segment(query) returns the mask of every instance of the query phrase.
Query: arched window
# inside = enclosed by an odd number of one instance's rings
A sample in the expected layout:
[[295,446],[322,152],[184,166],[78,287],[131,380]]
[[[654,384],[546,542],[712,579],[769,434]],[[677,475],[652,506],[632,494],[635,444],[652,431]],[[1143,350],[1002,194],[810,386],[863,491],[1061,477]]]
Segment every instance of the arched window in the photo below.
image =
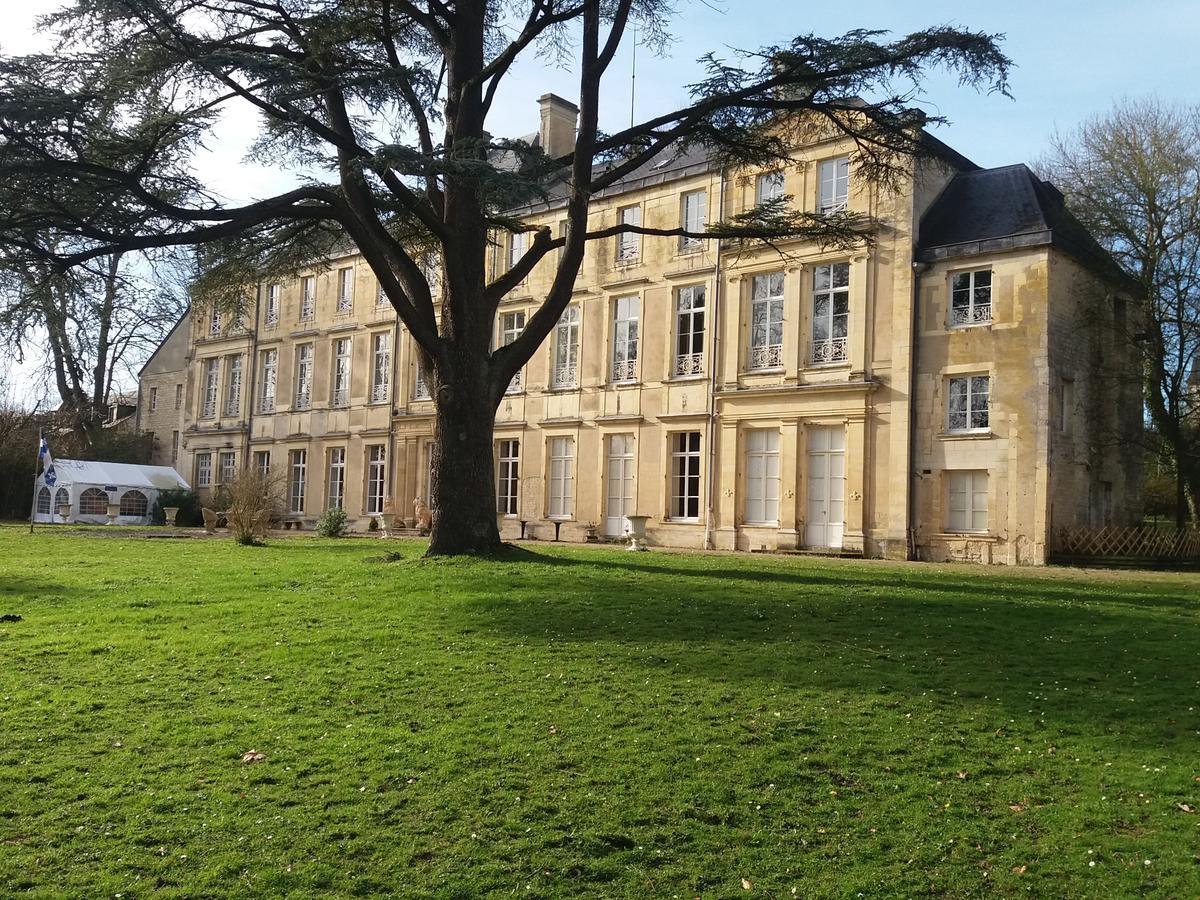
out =
[[99,488],[88,488],[79,497],[79,514],[84,515],[103,515],[107,514],[108,494]]
[[55,498],[55,509],[63,506],[70,507],[70,495],[68,489],[61,487],[56,491]]
[[146,495],[137,490],[129,490],[122,495],[120,502],[120,515],[125,516],[136,516],[141,517],[147,515],[148,503]]
[[43,486],[38,490],[36,510],[38,514],[49,514],[51,510],[51,495],[48,487]]

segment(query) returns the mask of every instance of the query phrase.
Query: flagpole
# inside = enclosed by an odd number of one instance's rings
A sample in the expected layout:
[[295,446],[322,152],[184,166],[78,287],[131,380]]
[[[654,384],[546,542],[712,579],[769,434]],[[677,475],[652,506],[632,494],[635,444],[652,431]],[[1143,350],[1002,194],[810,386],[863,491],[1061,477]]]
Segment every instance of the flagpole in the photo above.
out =
[[38,490],[38,468],[41,458],[41,449],[44,436],[41,428],[39,428],[38,450],[35,458],[35,462],[33,486],[33,493],[31,505],[30,528],[30,534],[34,534],[34,524],[36,513],[36,509]]

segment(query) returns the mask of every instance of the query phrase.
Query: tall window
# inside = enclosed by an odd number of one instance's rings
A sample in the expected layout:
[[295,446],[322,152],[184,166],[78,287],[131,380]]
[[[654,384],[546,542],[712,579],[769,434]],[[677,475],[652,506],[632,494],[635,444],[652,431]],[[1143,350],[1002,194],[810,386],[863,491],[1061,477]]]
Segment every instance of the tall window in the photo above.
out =
[[[707,203],[707,193],[704,189],[683,194],[682,198],[681,221],[683,230],[696,233],[705,231],[706,225]],[[693,236],[683,236],[680,240],[680,252],[689,252],[699,250],[703,245],[703,239]]]
[[352,267],[339,268],[337,281],[338,287],[336,310],[339,313],[346,313],[351,311],[353,304],[354,280],[354,271]]
[[315,314],[315,276],[303,276],[301,282],[300,321],[306,321],[312,319]]
[[294,450],[289,453],[289,508],[292,513],[303,513],[305,509],[306,475],[306,450]]
[[205,360],[204,369],[204,390],[201,417],[210,418],[216,415],[218,393],[219,361],[216,357]]
[[149,408],[151,412],[156,411],[157,407],[157,395],[158,391],[157,387],[151,387],[149,395]]
[[178,460],[180,443],[180,432],[176,429],[172,434],[171,459],[172,465],[176,464]]
[[565,309],[556,326],[554,336],[554,368],[552,378],[552,387],[559,389],[576,387],[578,383],[579,339],[579,307],[571,304]]
[[783,366],[782,344],[783,340],[784,272],[775,272],[754,276],[752,281],[750,310],[751,319],[748,369],[753,370],[774,368]]
[[[512,343],[519,337],[525,326],[525,311],[520,311],[501,314],[499,322],[499,346],[506,346]],[[511,380],[506,390],[507,393],[519,393],[523,388],[523,370],[518,370]]]
[[326,502],[326,509],[342,509],[344,505],[345,481],[345,448],[331,448],[328,452],[328,468]]
[[[616,258],[617,263],[628,263],[636,261],[640,257],[641,241],[641,234],[624,232],[617,235]],[[621,208],[618,212],[619,224],[637,227],[641,226],[641,208],[638,204]]]
[[989,428],[990,396],[990,377],[985,374],[949,378],[949,402],[947,430],[951,432],[985,431]]
[[240,412],[243,371],[243,357],[240,353],[227,358],[226,385],[226,393],[224,411],[224,415],[228,417],[237,416]]
[[573,437],[557,437],[550,440],[550,501],[549,518],[569,518],[574,514],[573,469]]
[[215,306],[210,310],[209,317],[208,332],[211,337],[220,336],[222,329],[222,318],[220,309]]
[[772,430],[753,430],[746,433],[746,505],[745,518],[748,523],[777,523],[779,518],[780,461],[779,432]]
[[340,338],[335,340],[333,345],[334,359],[331,402],[334,407],[348,406],[350,393],[351,338]]
[[821,213],[826,214],[845,210],[848,202],[849,184],[849,158],[843,157],[821,162],[819,168],[819,209]]
[[236,454],[232,451],[221,451],[218,456],[219,466],[219,483],[227,485],[234,480],[236,473]]
[[262,377],[259,400],[259,412],[264,413],[270,413],[275,411],[278,364],[278,349],[269,349],[262,352]]
[[637,295],[615,299],[614,306],[613,349],[612,360],[612,382],[628,382],[635,381],[637,376],[638,343],[638,331],[640,300]]
[[178,382],[175,386],[175,409],[178,410],[182,408],[183,402],[183,384]]
[[756,206],[784,196],[784,174],[781,170],[758,175],[756,181]]
[[39,490],[37,496],[37,510],[38,514],[49,514],[51,511],[51,493],[49,488],[43,485]]
[[431,399],[431,394],[419,361],[414,362],[414,373],[413,396],[413,400],[427,400]]
[[947,529],[951,532],[986,532],[988,528],[988,477],[986,471],[951,471],[949,475],[948,507]]
[[389,332],[376,332],[372,338],[372,365],[371,402],[387,402],[389,395],[390,372],[391,360],[390,337]]
[[510,233],[509,244],[508,269],[512,269],[520,260],[524,255],[527,249],[528,243],[528,232],[516,232],[511,234]]
[[704,371],[704,353],[706,288],[703,284],[683,287],[676,291],[676,351],[673,374],[677,376],[699,375]]
[[950,317],[950,326],[955,327],[989,323],[991,319],[991,292],[992,274],[990,270],[955,273],[952,280],[952,295]]
[[386,493],[386,449],[384,445],[373,445],[368,448],[367,483],[367,500],[366,513],[371,514],[377,514],[383,511]]
[[672,520],[698,520],[700,508],[701,436],[700,432],[681,432],[672,435],[671,472],[669,515]]
[[272,284],[267,287],[266,296],[265,323],[268,326],[274,326],[278,324],[280,315],[280,284]]
[[313,366],[313,344],[307,342],[296,347],[296,384],[294,408],[298,410],[305,410],[310,408],[311,404]]
[[197,487],[209,487],[212,483],[212,456],[211,452],[196,453],[196,483]]
[[519,469],[519,440],[512,439],[498,441],[497,509],[500,514],[508,516],[518,515]]
[[253,455],[253,460],[254,468],[260,475],[265,477],[269,475],[271,466],[271,454],[268,449],[263,451],[255,451]]
[[376,307],[384,307],[390,305],[390,301],[381,283],[378,288],[376,296]]
[[811,362],[815,365],[843,363],[848,360],[848,343],[849,263],[835,263],[817,266],[814,270],[813,291],[813,312]]

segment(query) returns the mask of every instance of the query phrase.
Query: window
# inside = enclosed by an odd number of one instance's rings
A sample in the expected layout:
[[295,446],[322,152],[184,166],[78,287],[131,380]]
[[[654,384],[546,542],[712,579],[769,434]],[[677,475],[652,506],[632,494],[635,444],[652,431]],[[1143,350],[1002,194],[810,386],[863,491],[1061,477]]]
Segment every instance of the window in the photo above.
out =
[[[641,235],[637,233],[624,232],[617,235],[616,260],[619,264],[634,262],[639,259],[641,246]],[[641,223],[641,209],[638,205],[622,207],[618,212],[619,224],[639,227]]]
[[821,162],[819,168],[819,211],[823,214],[844,211],[848,204],[849,180],[849,158],[844,157]]
[[209,318],[208,332],[210,337],[215,337],[220,335],[222,330],[222,317],[219,308],[214,306],[210,311]]
[[218,371],[219,361],[216,357],[205,360],[204,367],[204,390],[201,416],[205,418],[215,417],[216,412],[218,391]]
[[948,432],[986,431],[989,427],[989,408],[990,378],[986,375],[971,375],[973,376],[954,377],[949,380],[949,395]]
[[49,514],[51,511],[51,493],[49,488],[43,485],[38,491],[37,500],[37,505],[36,509],[38,514]]
[[509,244],[508,269],[512,269],[520,260],[524,255],[527,249],[528,243],[528,232],[516,232],[511,234],[510,233]]
[[278,325],[280,313],[280,284],[272,284],[267,287],[266,296],[265,323],[268,327]]
[[337,281],[338,287],[336,311],[340,313],[347,313],[351,311],[353,304],[354,280],[354,271],[352,267],[339,268]]
[[771,430],[751,430],[746,434],[746,501],[745,520],[749,523],[776,523],[779,519],[779,503],[780,469],[779,432]]
[[753,276],[751,288],[749,370],[756,370],[776,368],[783,366],[782,346],[783,334],[784,287],[785,280],[783,271]]
[[331,405],[337,407],[347,406],[349,402],[350,390],[351,338],[341,338],[335,340],[333,345],[334,365],[332,388]]
[[303,513],[305,509],[306,471],[306,450],[294,450],[289,453],[289,508],[292,513]]
[[183,383],[179,383],[175,385],[175,409],[178,410],[182,408],[183,396]]
[[[519,311],[501,314],[499,321],[499,346],[506,346],[514,342],[524,329],[525,323],[525,311]],[[505,393],[519,393],[523,388],[523,370],[518,370],[511,380]]]
[[573,439],[569,437],[557,437],[550,440],[550,499],[549,518],[571,518],[574,512],[573,503]]
[[519,440],[512,439],[498,441],[497,509],[500,514],[507,516],[514,516],[518,515],[519,467]]
[[614,304],[614,326],[613,335],[612,382],[631,382],[636,380],[637,374],[638,342],[638,329],[640,298],[636,296],[617,298]]
[[218,458],[219,468],[220,484],[228,485],[235,479],[236,471],[236,456],[234,452],[230,451],[221,451]]
[[212,455],[209,451],[196,454],[196,483],[197,487],[209,487],[212,483]]
[[414,363],[414,374],[413,400],[427,400],[431,399],[431,394],[422,369],[419,360]]
[[367,485],[367,504],[366,513],[371,514],[377,514],[383,511],[386,493],[386,449],[384,445],[375,445],[368,448]]
[[242,383],[243,361],[242,354],[227,356],[226,383],[226,394],[224,410],[224,415],[228,417],[234,417],[239,414]]
[[701,375],[704,370],[704,350],[706,289],[704,285],[693,285],[678,289],[676,296],[676,353],[673,374],[677,376]]
[[390,301],[382,284],[380,284],[376,295],[376,307],[384,307],[390,305]]
[[988,478],[987,473],[983,471],[951,471],[949,477],[948,516],[947,527],[949,532],[987,532],[988,492],[987,488]]
[[990,270],[979,271],[956,273],[952,279],[952,296],[949,326],[954,327],[991,323],[991,286],[992,274]]
[[784,197],[784,185],[785,179],[782,171],[759,174],[756,180],[756,205],[761,205],[767,202]]
[[157,395],[158,391],[157,387],[151,387],[149,395],[149,410],[152,412],[157,410]]
[[693,521],[698,520],[700,507],[701,436],[700,432],[680,432],[671,436],[671,470],[670,493],[668,515],[673,520]]
[[271,349],[262,352],[262,378],[259,402],[260,413],[271,413],[275,411],[278,361],[278,350]]
[[[685,193],[682,198],[682,206],[681,223],[684,230],[690,232],[703,232],[706,228],[707,191],[702,190]],[[683,236],[680,240],[680,252],[691,252],[699,250],[703,245],[703,239],[691,236]]]
[[173,466],[178,460],[180,444],[180,432],[176,430],[172,432],[171,460]]
[[309,409],[311,405],[313,364],[313,344],[307,343],[296,346],[296,383],[294,409],[303,410]]
[[119,511],[121,516],[143,517],[147,515],[148,509],[148,497],[139,490],[128,490],[121,497]]
[[835,263],[817,266],[814,270],[811,362],[815,365],[837,364],[848,361],[848,340],[849,263]]
[[334,448],[329,450],[328,480],[326,509],[342,509],[344,505],[345,483],[345,448]]
[[372,366],[371,403],[386,402],[389,396],[390,370],[391,363],[390,342],[390,334],[386,332],[378,332],[372,336]]
[[578,306],[570,305],[565,309],[556,326],[554,336],[554,367],[552,377],[552,387],[556,389],[575,388],[578,384],[579,340],[579,323],[580,315]]
[[315,276],[306,276],[301,278],[300,320],[303,321],[311,320],[315,314]]
[[1059,431],[1064,434],[1070,434],[1072,430],[1072,421],[1074,417],[1075,403],[1075,384],[1073,379],[1063,378],[1061,384],[1061,389],[1059,417]]
[[265,477],[270,474],[271,464],[271,455],[270,451],[255,451],[253,457],[253,462],[254,468],[261,476]]
[[84,515],[106,515],[109,498],[106,492],[97,488],[88,488],[81,493],[79,500],[79,514]]

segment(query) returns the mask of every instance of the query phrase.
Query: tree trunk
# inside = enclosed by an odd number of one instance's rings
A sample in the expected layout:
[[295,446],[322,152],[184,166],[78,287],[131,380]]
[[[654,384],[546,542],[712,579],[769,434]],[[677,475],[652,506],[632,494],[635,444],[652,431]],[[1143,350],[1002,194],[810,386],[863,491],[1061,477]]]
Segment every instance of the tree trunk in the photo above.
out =
[[502,545],[498,533],[493,458],[494,419],[497,406],[487,357],[461,360],[451,371],[435,373],[436,441],[432,454],[431,466],[433,526],[428,556],[495,553]]

